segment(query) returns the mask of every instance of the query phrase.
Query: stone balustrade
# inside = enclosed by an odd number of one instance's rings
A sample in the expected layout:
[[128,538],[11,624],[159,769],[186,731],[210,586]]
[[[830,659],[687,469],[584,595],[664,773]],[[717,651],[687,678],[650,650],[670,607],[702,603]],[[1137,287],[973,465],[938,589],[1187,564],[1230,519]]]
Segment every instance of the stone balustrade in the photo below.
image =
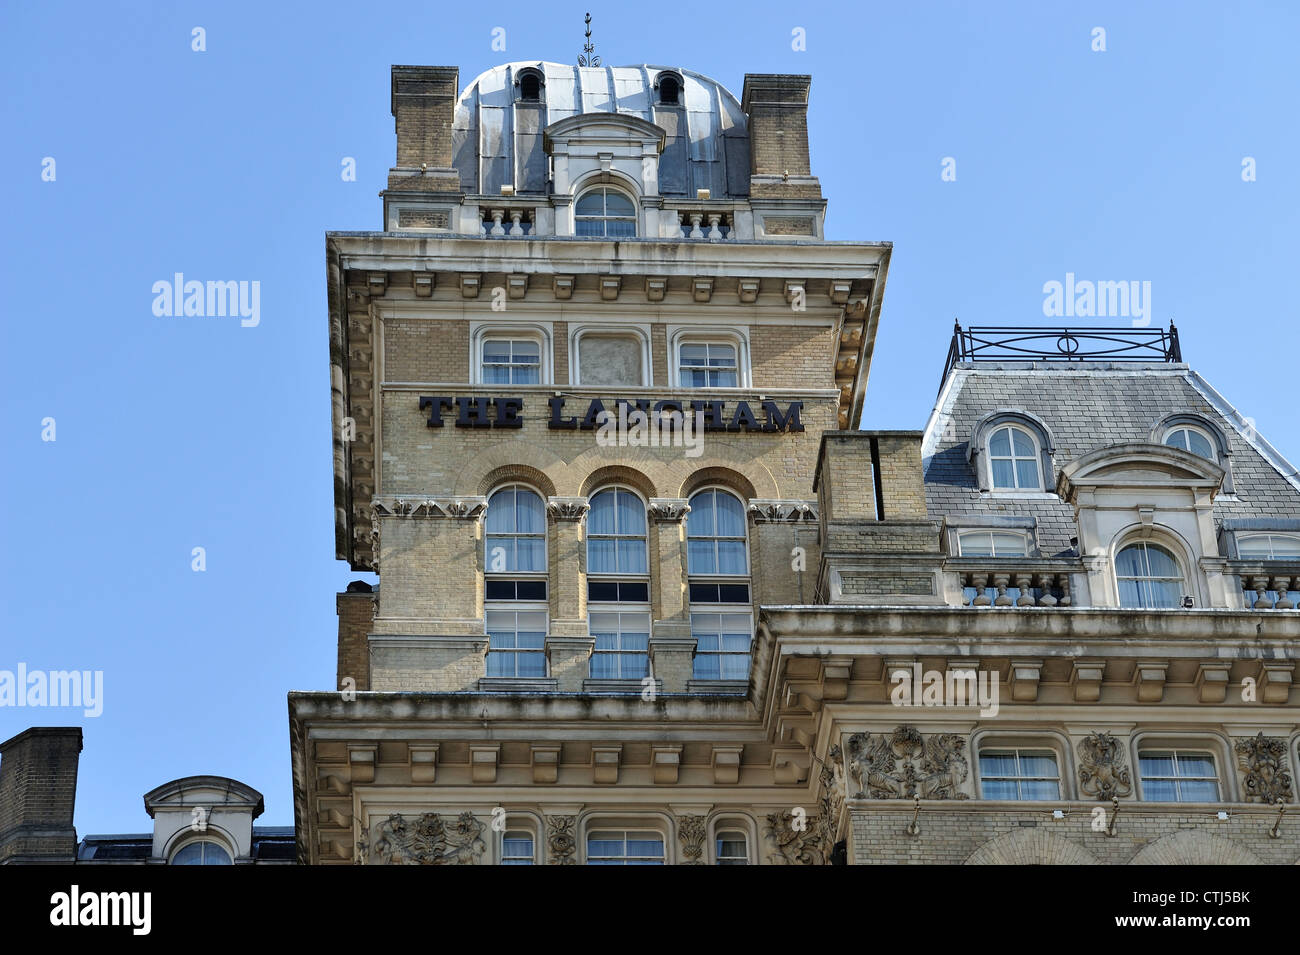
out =
[[1072,604],[1070,573],[1051,570],[1012,570],[997,569],[988,571],[979,570],[962,572],[963,605],[973,607],[1066,607]]

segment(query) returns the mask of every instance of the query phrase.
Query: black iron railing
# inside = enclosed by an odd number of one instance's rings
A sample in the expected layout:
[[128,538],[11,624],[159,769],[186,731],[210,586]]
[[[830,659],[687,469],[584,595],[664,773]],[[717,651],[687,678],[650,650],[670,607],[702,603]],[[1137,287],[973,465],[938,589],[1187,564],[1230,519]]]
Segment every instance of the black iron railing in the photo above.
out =
[[1018,361],[1083,362],[1103,361],[1116,362],[1181,362],[1182,358],[1177,329],[1171,321],[1169,329],[1157,328],[1060,327],[973,327],[964,329],[956,322],[943,376],[944,382],[955,365],[962,362]]

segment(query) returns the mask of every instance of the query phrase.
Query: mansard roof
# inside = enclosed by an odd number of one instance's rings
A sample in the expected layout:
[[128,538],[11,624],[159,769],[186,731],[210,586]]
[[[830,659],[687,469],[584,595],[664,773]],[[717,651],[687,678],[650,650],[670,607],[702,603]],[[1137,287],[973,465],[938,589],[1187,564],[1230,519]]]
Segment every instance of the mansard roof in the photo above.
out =
[[1044,475],[1044,488],[1055,489],[1063,470],[1080,461],[1086,465],[1100,449],[1122,444],[1147,444],[1158,439],[1153,430],[1163,422],[1205,421],[1208,430],[1220,432],[1227,444],[1232,493],[1220,493],[1212,507],[1216,521],[1264,520],[1284,523],[1300,519],[1300,473],[1235,409],[1198,374],[1182,363],[1047,362],[956,362],[947,377],[927,427],[922,450],[928,508],[932,516],[959,520],[964,516],[1018,515],[1036,518],[1040,551],[1046,557],[1067,553],[1077,533],[1072,506],[1052,492],[1009,496],[981,492],[976,468],[984,464],[978,454],[973,462],[968,445],[978,423],[994,410],[1017,409],[1048,424],[1055,447],[1051,460],[1053,473]]

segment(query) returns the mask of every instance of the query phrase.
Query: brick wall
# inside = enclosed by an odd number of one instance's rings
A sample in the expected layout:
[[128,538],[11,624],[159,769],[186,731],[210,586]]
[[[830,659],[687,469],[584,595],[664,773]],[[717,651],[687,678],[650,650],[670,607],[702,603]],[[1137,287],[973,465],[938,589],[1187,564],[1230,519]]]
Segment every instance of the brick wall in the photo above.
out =
[[344,678],[350,678],[356,682],[352,689],[362,691],[370,689],[369,659],[367,636],[372,630],[375,606],[375,596],[370,592],[347,592],[336,595],[336,607],[339,620],[337,671],[337,689],[344,690]]
[[406,382],[445,382],[468,381],[470,376],[469,359],[470,332],[468,320],[442,320],[436,321],[389,318],[384,322],[384,376],[386,380]]
[[750,326],[750,346],[753,384],[755,388],[834,388],[833,365],[834,330],[830,325],[822,326]]
[[751,145],[751,170],[756,175],[781,175],[786,172],[793,176],[810,176],[810,166],[807,121],[807,107],[811,76],[804,75],[746,74],[742,94],[742,108],[748,114]]
[[452,164],[452,125],[458,89],[458,68],[433,66],[394,66],[392,70],[392,107],[397,137],[397,166],[416,167],[426,162],[431,167],[449,168]]
[[76,727],[34,727],[0,744],[0,864],[31,861],[70,862],[74,861],[77,841],[73,823],[79,754],[82,748],[82,730]]

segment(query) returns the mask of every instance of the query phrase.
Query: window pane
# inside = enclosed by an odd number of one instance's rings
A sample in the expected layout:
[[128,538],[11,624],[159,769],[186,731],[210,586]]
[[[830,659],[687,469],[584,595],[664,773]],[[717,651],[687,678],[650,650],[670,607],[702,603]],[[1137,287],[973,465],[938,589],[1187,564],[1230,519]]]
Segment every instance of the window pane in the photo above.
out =
[[614,513],[614,501],[615,495],[613,490],[606,490],[598,493],[590,499],[590,509],[587,518],[587,526],[589,534],[611,534],[615,532]]
[[1174,776],[1174,760],[1172,754],[1166,755],[1144,755],[1140,755],[1140,769],[1142,777],[1153,776]]
[[1212,460],[1214,456],[1211,444],[1203,435],[1198,432],[1188,430],[1187,434],[1191,452]]
[[1036,800],[1055,800],[1060,798],[1059,791],[1059,784],[1054,780],[1026,780],[1021,783],[1021,798]]
[[680,346],[680,364],[684,366],[705,366],[708,360],[707,345],[685,343]]
[[1185,450],[1187,450],[1186,431],[1179,429],[1168,434],[1164,442],[1165,445]]
[[510,361],[511,351],[511,343],[506,340],[488,340],[483,343],[483,357],[485,362],[498,363],[505,363]]
[[546,571],[545,550],[545,543],[543,538],[517,538],[517,564],[510,570],[542,572]]
[[579,198],[575,205],[575,214],[580,216],[599,215],[604,214],[604,198],[602,190],[594,190],[586,193]]
[[1026,433],[1018,429],[1011,429],[1011,433],[1014,441],[1014,448],[1016,456],[1034,456],[1035,452],[1034,447],[1034,443]]
[[578,236],[603,236],[605,233],[604,224],[604,220],[590,220],[578,219],[575,223],[575,234]]
[[1016,782],[1012,780],[985,780],[982,787],[984,797],[988,799],[1013,800],[1018,799],[1019,795]]
[[999,556],[1026,556],[1026,538],[1017,534],[991,534],[994,552]]
[[959,535],[959,549],[961,556],[992,556],[993,551],[991,534],[986,533],[964,533]]
[[700,537],[713,536],[715,532],[715,524],[714,507],[715,499],[713,493],[708,490],[695,495],[688,501],[691,509],[687,515],[687,531],[688,537]]
[[722,540],[718,542],[718,573],[725,574],[742,574],[746,573],[745,558],[745,545],[743,541]]
[[1177,797],[1174,782],[1170,780],[1153,780],[1143,779],[1143,796],[1146,801],[1176,801]]
[[1010,429],[1004,428],[995,432],[990,440],[990,453],[995,456],[1010,456],[1011,451],[1010,438]]
[[1271,551],[1274,558],[1291,557],[1295,557],[1300,556],[1300,538],[1280,537],[1271,537]]
[[1057,775],[1056,760],[1054,755],[1049,753],[1044,754],[1022,753],[1020,755],[1021,774],[1030,777],[1044,777],[1055,778]]
[[612,237],[634,237],[636,234],[636,225],[634,221],[628,220],[605,220],[606,231],[606,235]]
[[715,553],[715,546],[713,541],[693,541],[688,541],[688,574],[712,574],[717,572]]
[[617,569],[619,573],[643,574],[647,572],[646,559],[646,547],[644,539],[638,538],[631,539],[618,539],[617,544]]
[[741,502],[736,498],[724,492],[716,492],[717,532],[719,536],[734,537],[745,537],[745,513]]
[[980,754],[980,771],[983,776],[1015,776],[1016,762],[1014,753]]
[[724,388],[738,387],[737,373],[733,370],[720,370],[712,373],[711,376],[710,386],[715,387]]
[[1156,577],[1181,577],[1177,563],[1171,554],[1163,549],[1153,545],[1146,545],[1146,552],[1150,575]]
[[1180,753],[1178,757],[1179,771],[1179,776],[1206,777],[1215,777],[1214,758],[1208,754],[1194,754]]
[[1022,488],[1033,489],[1039,488],[1038,467],[1036,460],[1017,460],[1015,464],[1017,476],[1018,487]]
[[1008,460],[1001,460],[995,459],[991,461],[994,488],[1013,488],[1015,484],[1013,474],[1012,462]]
[[1176,608],[1181,606],[1183,591],[1182,583],[1166,581],[1149,581],[1149,599],[1146,605],[1153,608]]
[[632,200],[621,193],[610,190],[605,192],[605,214],[611,216],[621,216],[630,217],[635,215],[635,208]]
[[1140,545],[1134,545],[1122,549],[1116,557],[1116,571],[1119,576],[1126,577],[1132,577],[1147,576],[1143,551]]
[[1180,792],[1178,801],[1207,802],[1213,802],[1218,800],[1218,793],[1217,784],[1214,780],[1194,781],[1183,780],[1179,785]]
[[518,488],[516,500],[516,513],[517,529],[519,533],[540,534],[545,532],[545,526],[544,505],[540,497],[530,491]]
[[639,498],[629,492],[620,490],[616,492],[618,527],[618,533],[625,535],[638,534],[644,536],[646,529],[646,520],[644,507]]

